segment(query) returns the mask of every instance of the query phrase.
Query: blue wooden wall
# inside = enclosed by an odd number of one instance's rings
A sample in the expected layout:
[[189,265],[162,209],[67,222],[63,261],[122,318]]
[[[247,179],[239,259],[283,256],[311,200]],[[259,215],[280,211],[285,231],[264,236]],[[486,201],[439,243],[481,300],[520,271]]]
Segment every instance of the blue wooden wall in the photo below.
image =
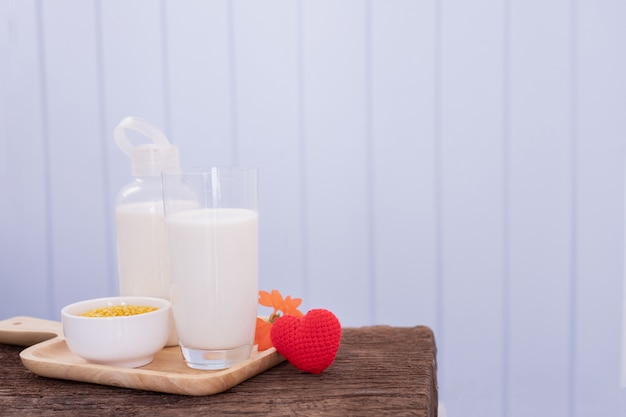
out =
[[346,326],[377,324],[432,326],[438,341],[440,395],[451,417],[616,416],[626,415],[626,370],[624,334],[624,153],[626,145],[626,2],[622,0],[339,0],[203,0],[0,0],[0,319],[23,314],[59,320],[60,307],[77,300],[117,293],[113,210],[115,194],[130,177],[129,162],[113,142],[112,129],[125,115],[141,116],[159,127],[180,147],[183,165],[258,165],[261,177],[261,287],[304,298],[304,308],[331,308]]

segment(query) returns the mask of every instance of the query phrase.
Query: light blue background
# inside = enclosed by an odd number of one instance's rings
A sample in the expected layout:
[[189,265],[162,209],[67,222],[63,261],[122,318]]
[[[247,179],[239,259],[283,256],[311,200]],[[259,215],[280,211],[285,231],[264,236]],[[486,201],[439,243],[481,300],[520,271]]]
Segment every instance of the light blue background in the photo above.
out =
[[113,127],[126,115],[142,116],[162,129],[181,150],[183,165],[258,165],[261,177],[261,288],[304,298],[304,309],[327,308],[335,312],[345,326],[379,324],[432,326],[437,338],[441,398],[452,417],[519,416],[625,416],[626,389],[620,387],[623,327],[624,155],[626,140],[626,3],[621,0],[444,0],[333,0],[201,1],[98,0],[0,1],[0,319],[21,315],[58,319],[61,306],[77,300],[114,294],[117,290],[113,205],[116,192],[130,179],[129,162],[112,140]]

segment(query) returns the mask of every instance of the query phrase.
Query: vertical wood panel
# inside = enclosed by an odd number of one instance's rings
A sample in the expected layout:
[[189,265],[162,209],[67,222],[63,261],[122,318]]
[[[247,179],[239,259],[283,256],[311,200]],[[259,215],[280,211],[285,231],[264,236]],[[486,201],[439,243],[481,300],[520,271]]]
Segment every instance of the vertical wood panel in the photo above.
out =
[[397,2],[373,1],[371,12],[371,54],[372,112],[371,116],[373,161],[373,181],[370,185],[373,194],[374,234],[373,250],[375,285],[375,321],[380,324],[393,323],[406,326],[423,323],[434,327],[436,323],[435,246],[434,137],[433,83],[434,79],[434,2],[401,1]]
[[49,145],[51,210],[54,293],[54,306],[60,319],[60,309],[66,304],[83,299],[106,296],[112,294],[114,278],[110,269],[106,233],[107,211],[101,141],[99,129],[99,106],[97,70],[97,59],[94,46],[96,38],[94,27],[95,11],[92,2],[69,0],[55,3],[43,2],[42,17],[46,77],[47,119]]
[[234,75],[237,83],[238,157],[240,164],[260,167],[260,200],[261,288],[268,290],[276,288],[295,297],[303,297],[303,311],[312,307],[305,295],[301,225],[301,189],[299,114],[299,73],[298,3],[288,0],[273,0],[260,3],[236,1],[233,9],[236,71]]
[[[480,3],[459,1],[444,2],[442,10],[441,45],[441,188],[443,313],[441,378],[447,389],[443,396],[447,409],[454,415],[475,416],[499,415],[502,410],[502,320],[504,205],[503,112],[503,50],[504,10],[502,1],[485,0]],[[476,403],[473,398],[484,398]]]
[[211,165],[215,166],[231,164],[234,158],[232,154],[231,103],[230,91],[231,77],[229,62],[229,17],[227,1],[211,2],[197,0],[167,1],[165,9],[167,20],[169,84],[171,132],[170,141],[180,147],[182,165],[186,167]]
[[165,97],[164,62],[163,58],[164,48],[163,23],[161,6],[159,2],[147,0],[99,0],[96,4],[98,8],[98,16],[102,32],[99,38],[102,57],[102,74],[105,129],[104,136],[108,153],[107,158],[109,169],[110,228],[113,228],[114,211],[114,198],[120,188],[130,180],[130,160],[118,148],[113,139],[113,130],[122,118],[128,116],[137,116],[145,119],[169,134],[165,109]]
[[312,305],[334,311],[345,326],[363,324],[369,322],[370,288],[368,225],[366,170],[365,127],[365,45],[365,7],[362,1],[305,1],[303,7],[303,26],[304,80],[305,178],[307,193],[303,202],[306,208],[308,287],[307,298]]
[[49,280],[49,266],[47,217],[48,211],[46,192],[46,155],[45,151],[41,75],[38,35],[37,5],[35,1],[12,2],[2,1],[0,5],[0,187],[3,194],[0,205],[0,319],[18,315],[29,315],[52,319],[55,313],[51,301],[52,286]]
[[572,92],[570,5],[568,1],[532,2],[513,2],[511,9],[511,96],[510,171],[510,347],[510,416],[546,415],[567,416],[570,410],[571,332],[572,248],[575,232],[572,228],[573,221],[572,122],[571,106]]
[[626,18],[626,3],[619,1],[606,1],[599,8],[597,3],[577,2],[576,47],[576,87],[577,166],[578,190],[577,194],[578,234],[577,260],[578,276],[577,323],[575,343],[575,384],[573,394],[574,416],[603,415],[623,415],[626,410],[626,389],[619,389],[617,366],[626,347],[621,345],[621,333],[625,330],[621,312],[624,301],[623,244],[624,204],[624,190],[626,135],[626,52],[622,46],[624,22]]

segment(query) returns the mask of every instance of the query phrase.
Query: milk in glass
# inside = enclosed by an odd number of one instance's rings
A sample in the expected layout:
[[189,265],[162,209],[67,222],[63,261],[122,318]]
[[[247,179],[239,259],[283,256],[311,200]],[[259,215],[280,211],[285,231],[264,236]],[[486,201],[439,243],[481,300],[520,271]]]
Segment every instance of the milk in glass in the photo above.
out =
[[167,216],[166,221],[170,268],[170,293],[180,346],[192,349],[230,349],[252,344],[254,339],[258,296],[258,215],[256,211],[236,208],[203,208],[177,212]]

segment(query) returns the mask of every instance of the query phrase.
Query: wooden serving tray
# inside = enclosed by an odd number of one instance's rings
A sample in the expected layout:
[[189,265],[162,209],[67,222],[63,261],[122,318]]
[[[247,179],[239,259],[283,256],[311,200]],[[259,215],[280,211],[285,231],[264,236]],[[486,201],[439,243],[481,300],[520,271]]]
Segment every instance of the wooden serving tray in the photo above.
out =
[[62,334],[62,323],[29,317],[16,317],[0,321],[0,343],[30,346],[19,354],[25,367],[36,374],[46,377],[136,389],[195,396],[210,395],[222,392],[284,361],[283,357],[273,348],[260,352],[254,350],[249,359],[228,369],[216,371],[195,370],[187,366],[178,347],[166,347],[157,353],[152,363],[138,368],[122,368],[90,363],[70,351]]

